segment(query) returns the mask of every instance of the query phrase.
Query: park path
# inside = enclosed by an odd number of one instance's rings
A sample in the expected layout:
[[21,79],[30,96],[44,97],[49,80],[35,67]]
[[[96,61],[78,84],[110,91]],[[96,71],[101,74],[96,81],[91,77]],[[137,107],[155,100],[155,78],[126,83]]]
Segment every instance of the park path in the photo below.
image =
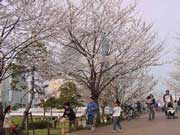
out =
[[180,118],[178,119],[166,119],[163,113],[160,113],[156,114],[156,120],[152,121],[148,121],[147,119],[147,115],[145,115],[141,118],[140,119],[127,122],[123,122],[122,125],[124,129],[123,133],[113,133],[112,130],[111,126],[108,126],[99,128],[92,132],[85,130],[86,131],[81,131],[74,133],[70,134],[73,135],[180,135]]

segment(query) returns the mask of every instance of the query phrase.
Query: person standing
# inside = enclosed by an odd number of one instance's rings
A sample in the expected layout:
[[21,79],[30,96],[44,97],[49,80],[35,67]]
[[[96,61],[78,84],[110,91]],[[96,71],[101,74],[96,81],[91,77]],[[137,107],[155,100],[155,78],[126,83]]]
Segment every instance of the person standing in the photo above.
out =
[[165,111],[165,115],[167,115],[167,107],[168,103],[173,103],[173,99],[171,94],[170,94],[169,90],[166,90],[166,92],[163,97],[164,107]]
[[69,132],[71,132],[72,128],[72,126],[73,124],[76,129],[76,116],[74,111],[71,107],[70,103],[68,102],[67,101],[64,105],[64,112],[62,118],[68,118],[69,122]]
[[122,131],[122,128],[120,122],[120,117],[122,110],[120,106],[120,102],[118,101],[116,101],[113,109],[113,115],[112,113],[113,123],[113,132],[116,132],[118,128],[119,131]]
[[86,113],[87,113],[88,121],[88,125],[91,131],[93,131],[95,127],[95,120],[98,109],[98,107],[95,101],[95,98],[94,97],[90,97],[90,100],[87,106]]
[[142,105],[140,101],[137,101],[136,105],[137,103],[137,109],[140,114],[142,110]]
[[153,95],[151,93],[147,98],[146,104],[147,104],[148,111],[149,115],[149,120],[154,120],[155,118],[155,100]]

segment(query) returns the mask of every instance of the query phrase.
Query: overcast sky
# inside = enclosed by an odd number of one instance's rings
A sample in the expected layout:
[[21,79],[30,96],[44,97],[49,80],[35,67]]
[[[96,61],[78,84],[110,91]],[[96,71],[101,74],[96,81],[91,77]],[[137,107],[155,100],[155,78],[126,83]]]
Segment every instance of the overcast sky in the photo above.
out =
[[[148,22],[152,22],[154,24],[154,28],[159,34],[160,39],[165,40],[166,40],[165,44],[164,45],[165,49],[164,54],[162,58],[162,61],[173,61],[175,53],[175,51],[180,41],[174,38],[177,37],[178,29],[180,34],[180,0],[139,0],[138,5],[138,10]],[[170,73],[173,69],[173,68],[172,64],[167,64],[160,67],[155,68],[153,71],[160,80],[160,83],[158,89],[164,90],[162,89],[166,88],[166,83],[165,83]]]

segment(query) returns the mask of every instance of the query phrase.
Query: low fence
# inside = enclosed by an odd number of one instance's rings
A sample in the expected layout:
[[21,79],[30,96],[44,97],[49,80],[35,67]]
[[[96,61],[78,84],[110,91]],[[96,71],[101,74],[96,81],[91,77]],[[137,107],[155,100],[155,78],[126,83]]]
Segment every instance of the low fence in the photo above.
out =
[[[34,130],[31,126],[30,127],[31,123],[29,123],[26,130],[24,130],[23,135],[66,135],[70,130],[69,121],[65,119],[64,121],[60,121],[55,119],[56,120],[50,121],[50,120],[49,118],[49,123],[47,123],[47,128],[39,129],[35,129],[38,127],[34,127],[34,128]],[[76,126],[73,126],[71,130],[73,131],[78,130],[84,129],[86,126],[86,119],[84,118],[78,118],[76,124]],[[34,123],[34,126],[36,125],[36,120]]]

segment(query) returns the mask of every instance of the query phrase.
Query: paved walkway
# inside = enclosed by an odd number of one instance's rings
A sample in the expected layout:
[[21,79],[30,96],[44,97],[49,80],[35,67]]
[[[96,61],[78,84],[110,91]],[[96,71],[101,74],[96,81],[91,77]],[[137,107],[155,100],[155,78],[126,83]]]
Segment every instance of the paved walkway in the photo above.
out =
[[99,128],[92,132],[85,130],[86,131],[81,131],[71,134],[74,135],[180,135],[180,118],[178,119],[166,119],[163,113],[158,113],[156,117],[156,120],[152,121],[148,121],[147,119],[147,115],[144,116],[140,119],[127,122],[123,122],[122,125],[124,129],[124,132],[122,133],[113,133],[112,130],[111,126],[110,126]]

